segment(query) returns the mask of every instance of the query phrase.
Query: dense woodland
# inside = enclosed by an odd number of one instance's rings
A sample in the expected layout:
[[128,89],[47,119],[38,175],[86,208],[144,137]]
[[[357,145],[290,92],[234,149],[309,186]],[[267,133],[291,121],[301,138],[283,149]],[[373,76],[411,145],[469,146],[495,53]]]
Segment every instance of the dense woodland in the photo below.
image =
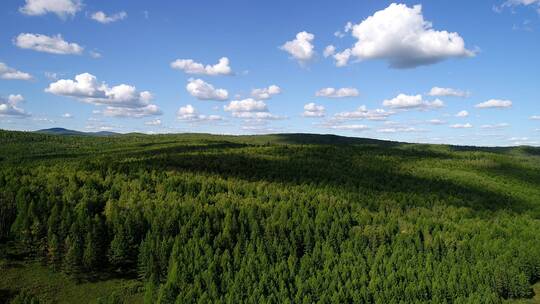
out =
[[[17,246],[55,271],[69,274],[76,281],[94,273],[114,273],[140,279],[145,303],[499,303],[507,299],[532,298],[532,285],[540,280],[540,148],[483,148],[409,144],[321,135],[291,134],[256,136],[177,135],[61,136],[19,132],[0,131],[0,242],[5,246]],[[21,293],[12,303],[39,303],[40,295]],[[100,299],[100,303],[124,303],[123,294],[117,293]]]

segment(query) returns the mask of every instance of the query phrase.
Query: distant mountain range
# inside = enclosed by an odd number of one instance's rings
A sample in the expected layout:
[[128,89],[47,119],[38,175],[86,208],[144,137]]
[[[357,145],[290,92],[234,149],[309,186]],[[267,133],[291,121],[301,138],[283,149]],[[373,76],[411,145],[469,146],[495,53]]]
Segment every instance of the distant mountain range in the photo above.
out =
[[37,133],[47,134],[54,135],[67,135],[88,136],[110,136],[119,135],[119,133],[112,132],[108,131],[90,132],[85,132],[73,130],[62,128],[49,128],[47,129],[43,129],[35,131]]

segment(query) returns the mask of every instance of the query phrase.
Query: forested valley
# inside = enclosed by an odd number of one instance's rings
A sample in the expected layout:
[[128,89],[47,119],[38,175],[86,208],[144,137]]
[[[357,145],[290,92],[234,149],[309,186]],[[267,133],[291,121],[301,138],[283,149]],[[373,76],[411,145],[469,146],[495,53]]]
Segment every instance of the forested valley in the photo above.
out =
[[[0,303],[475,303],[530,302],[537,300],[540,275],[540,149],[531,147],[493,148],[412,144],[325,135],[293,134],[250,136],[224,136],[200,134],[152,135],[132,134],[102,137],[49,135],[26,132],[0,131],[0,296]],[[75,287],[115,282],[109,292],[96,297],[90,288],[71,298],[58,296],[61,291],[22,278],[36,274],[32,267],[46,270],[48,276],[60,276]]]

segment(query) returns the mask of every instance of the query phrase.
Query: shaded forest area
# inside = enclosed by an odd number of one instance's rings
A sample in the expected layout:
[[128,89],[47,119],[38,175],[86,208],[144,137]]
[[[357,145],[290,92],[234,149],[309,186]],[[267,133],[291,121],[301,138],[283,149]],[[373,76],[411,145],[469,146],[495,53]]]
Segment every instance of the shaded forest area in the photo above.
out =
[[[325,135],[291,134],[252,136],[225,136],[198,134],[156,135],[131,134],[105,137],[48,135],[0,130],[0,256],[4,262],[0,269],[22,259],[36,261],[80,284],[114,279],[129,287],[100,297],[99,303],[129,303],[136,294],[146,303],[496,303],[512,299],[531,299],[535,296],[532,286],[540,280],[540,149],[531,147],[485,148],[411,144]],[[48,301],[36,290],[8,290],[0,277],[0,295],[13,303],[39,303]]]

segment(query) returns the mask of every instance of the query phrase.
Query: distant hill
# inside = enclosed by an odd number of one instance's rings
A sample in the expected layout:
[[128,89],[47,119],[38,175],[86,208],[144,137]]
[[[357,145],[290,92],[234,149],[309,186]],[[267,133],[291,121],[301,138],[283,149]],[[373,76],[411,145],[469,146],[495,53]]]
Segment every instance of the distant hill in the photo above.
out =
[[108,131],[90,132],[85,132],[67,129],[63,128],[60,128],[56,127],[58,128],[53,128],[43,129],[35,131],[37,133],[47,134],[52,135],[67,135],[88,136],[109,136],[118,135],[119,133],[112,132]]

